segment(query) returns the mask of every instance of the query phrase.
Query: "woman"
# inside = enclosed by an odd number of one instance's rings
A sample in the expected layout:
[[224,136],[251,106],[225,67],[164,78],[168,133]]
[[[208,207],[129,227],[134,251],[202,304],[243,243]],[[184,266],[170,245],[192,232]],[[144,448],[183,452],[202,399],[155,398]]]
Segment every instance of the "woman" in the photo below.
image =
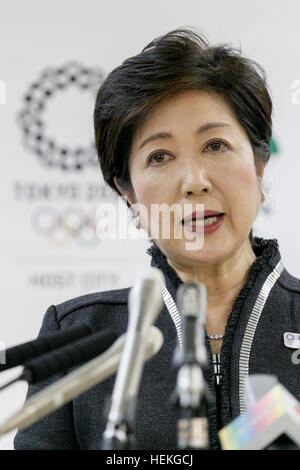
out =
[[[300,302],[300,282],[286,271],[282,263],[277,240],[253,237],[251,227],[263,202],[262,181],[265,167],[270,157],[270,143],[272,132],[272,105],[263,69],[256,63],[241,56],[239,52],[225,45],[210,46],[203,37],[187,29],[177,29],[154,40],[137,55],[128,59],[108,75],[98,92],[94,114],[96,146],[104,179],[113,190],[126,197],[128,206],[138,203],[147,210],[143,213],[135,214],[138,227],[143,227],[151,237],[151,210],[154,204],[189,208],[191,217],[196,207],[204,207],[205,223],[201,211],[195,223],[177,218],[178,212],[171,213],[169,237],[152,237],[153,243],[147,252],[151,257],[151,265],[160,268],[165,276],[164,307],[156,322],[164,336],[164,344],[160,352],[146,364],[141,384],[136,419],[136,438],[140,449],[176,449],[176,415],[170,404],[170,397],[175,387],[176,369],[171,365],[175,346],[182,336],[175,303],[177,289],[181,283],[196,280],[205,284],[207,292],[206,335],[209,360],[206,377],[209,388],[216,398],[208,413],[211,449],[220,448],[217,431],[246,409],[243,381],[247,375],[262,372],[275,375],[300,400],[299,369],[291,360],[291,350],[284,346],[283,335],[286,331],[299,332],[300,324],[297,308]],[[17,435],[14,448],[99,449],[106,420],[105,403],[111,393],[114,381],[112,377]],[[47,309],[40,334],[82,321],[98,328],[111,328],[120,334],[126,331],[128,288],[87,295]],[[203,246],[197,250],[186,250],[188,235],[195,234],[195,226],[205,224]],[[52,379],[29,387],[28,397],[50,383]],[[174,236],[179,224],[184,230],[181,239]]]

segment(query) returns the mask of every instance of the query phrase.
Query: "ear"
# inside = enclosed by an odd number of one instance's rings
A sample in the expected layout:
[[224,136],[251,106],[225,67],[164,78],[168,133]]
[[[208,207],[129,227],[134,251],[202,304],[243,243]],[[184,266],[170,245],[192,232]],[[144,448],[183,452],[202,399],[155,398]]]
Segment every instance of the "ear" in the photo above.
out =
[[116,176],[114,176],[113,179],[115,185],[121,194],[125,197],[126,197],[130,205],[136,204],[134,203],[136,202],[135,200],[133,190],[126,190],[120,186]]

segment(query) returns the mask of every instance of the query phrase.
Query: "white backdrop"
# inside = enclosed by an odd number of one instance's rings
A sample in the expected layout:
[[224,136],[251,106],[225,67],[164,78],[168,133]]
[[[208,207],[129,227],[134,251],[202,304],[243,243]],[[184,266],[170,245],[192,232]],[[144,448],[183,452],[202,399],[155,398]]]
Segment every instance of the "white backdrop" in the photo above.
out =
[[[1,220],[1,304],[0,339],[7,347],[35,338],[48,306],[86,293],[130,286],[150,260],[145,251],[149,245],[147,240],[98,241],[93,238],[94,211],[99,203],[117,199],[104,185],[97,165],[85,165],[76,171],[68,167],[79,161],[92,138],[93,82],[104,76],[128,57],[136,54],[155,37],[177,27],[190,26],[206,33],[211,42],[228,42],[235,46],[241,45],[244,54],[260,63],[266,69],[274,105],[274,136],[279,152],[273,155],[264,176],[269,193],[255,224],[255,235],[278,239],[285,267],[296,277],[300,277],[298,235],[300,229],[297,215],[300,190],[298,178],[300,167],[298,140],[300,120],[300,5],[298,0],[242,0],[189,0],[185,3],[180,0],[109,0],[66,0],[38,1],[0,0],[0,120],[1,182],[0,186]],[[23,405],[27,386],[19,383],[2,392],[0,402],[0,422]],[[53,80],[54,72],[64,81],[73,74],[90,85],[86,88],[79,88],[72,84],[59,89]],[[45,136],[66,152],[61,155],[54,152],[48,166]],[[27,124],[33,133],[32,126],[37,126],[36,135],[42,130],[42,138],[24,141],[24,128]],[[0,439],[0,449],[12,449],[15,431]],[[0,384],[17,375],[19,368],[1,375]],[[32,106],[42,122],[33,123],[30,117]],[[78,158],[68,154],[78,149]],[[67,170],[58,165],[64,161]],[[22,129],[20,117],[23,113]]]

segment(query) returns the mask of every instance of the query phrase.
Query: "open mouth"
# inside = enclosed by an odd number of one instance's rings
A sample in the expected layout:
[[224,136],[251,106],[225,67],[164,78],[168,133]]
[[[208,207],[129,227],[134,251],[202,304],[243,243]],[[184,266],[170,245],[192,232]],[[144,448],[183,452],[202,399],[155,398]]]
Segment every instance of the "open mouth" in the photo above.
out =
[[204,225],[204,226],[213,224],[214,223],[219,219],[225,215],[224,213],[220,213],[220,214],[205,216],[204,219],[200,218],[195,218],[185,221],[186,220],[182,220],[182,224],[187,225]]

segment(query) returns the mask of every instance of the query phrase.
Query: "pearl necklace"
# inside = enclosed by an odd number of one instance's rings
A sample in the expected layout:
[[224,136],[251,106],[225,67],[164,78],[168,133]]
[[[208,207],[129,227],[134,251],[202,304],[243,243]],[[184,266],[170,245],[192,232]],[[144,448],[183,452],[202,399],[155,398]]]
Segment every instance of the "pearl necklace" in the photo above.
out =
[[208,338],[212,340],[216,340],[221,339],[224,337],[224,334],[211,334],[213,335],[208,335]]

